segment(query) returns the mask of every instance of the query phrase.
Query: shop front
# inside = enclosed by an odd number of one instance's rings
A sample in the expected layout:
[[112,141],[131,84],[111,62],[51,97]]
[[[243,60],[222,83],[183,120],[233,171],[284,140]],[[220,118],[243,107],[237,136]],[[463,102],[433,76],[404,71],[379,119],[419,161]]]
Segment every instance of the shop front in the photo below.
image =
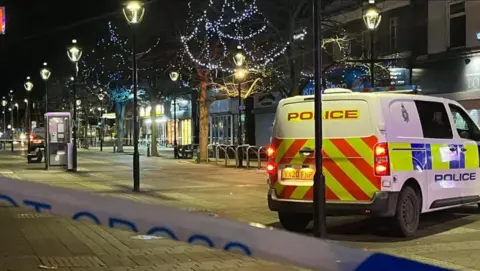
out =
[[465,107],[475,121],[479,124],[480,104],[480,56],[463,56],[465,57],[443,58],[442,60],[426,61],[417,64],[413,72],[414,83],[419,86],[424,94],[452,99],[457,101]]
[[176,110],[176,117],[177,121],[176,126],[177,144],[182,145],[187,145],[192,144],[193,140],[192,125],[192,105],[191,101],[183,98],[178,98],[176,101],[176,107],[173,102],[174,101],[169,101],[170,107],[169,117],[165,125],[166,134],[165,141],[167,145],[174,145],[175,131],[174,110]]
[[[236,144],[237,140],[238,122],[238,111],[236,108],[239,102],[235,99],[225,99],[223,100],[218,100],[212,103],[209,108],[209,140],[210,144],[220,144],[231,145]],[[245,114],[242,114],[242,122],[244,122],[244,118]]]
[[277,106],[282,97],[279,92],[271,92],[273,93],[260,94],[254,95],[254,106],[253,113],[255,117],[255,141],[257,146],[267,146],[270,142],[275,114]]
[[166,118],[164,110],[164,104],[158,104],[155,108],[155,116],[156,117],[152,118],[151,113],[153,109],[151,106],[141,107],[140,106],[139,113],[141,121],[141,131],[140,138],[150,138],[152,134],[152,128],[157,130],[157,139],[160,143],[165,138],[166,133],[165,128]]

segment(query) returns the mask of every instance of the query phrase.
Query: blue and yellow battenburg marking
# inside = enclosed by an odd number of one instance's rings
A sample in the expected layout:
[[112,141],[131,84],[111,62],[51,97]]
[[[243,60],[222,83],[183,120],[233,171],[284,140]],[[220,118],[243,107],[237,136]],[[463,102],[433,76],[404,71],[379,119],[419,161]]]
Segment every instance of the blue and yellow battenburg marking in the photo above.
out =
[[[480,167],[480,160],[479,156],[480,150],[480,146],[473,144],[460,145],[458,144],[434,144],[412,143],[389,143],[389,151],[392,171],[433,170],[466,169],[475,169]],[[450,151],[451,147],[455,148],[455,151]]]

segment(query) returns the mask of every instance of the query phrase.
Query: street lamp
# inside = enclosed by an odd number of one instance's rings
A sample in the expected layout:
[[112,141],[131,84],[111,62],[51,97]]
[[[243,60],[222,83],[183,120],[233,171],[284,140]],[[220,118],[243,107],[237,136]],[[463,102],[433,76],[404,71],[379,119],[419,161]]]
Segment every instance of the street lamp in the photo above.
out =
[[8,103],[6,99],[4,98],[6,97],[2,97],[2,101],[3,113],[3,134],[6,135],[6,115],[5,108]]
[[363,18],[365,25],[370,32],[370,75],[371,85],[373,89],[375,86],[374,76],[375,70],[375,56],[374,52],[375,46],[375,31],[379,25],[381,21],[381,15],[379,10],[376,6],[374,0],[369,0],[369,2],[366,6],[363,11]]
[[31,152],[30,151],[30,144],[31,124],[31,116],[30,103],[31,105],[30,98],[30,93],[32,90],[34,86],[32,82],[30,81],[30,77],[26,77],[27,81],[24,83],[24,87],[27,92],[27,97],[26,101],[27,109],[27,128],[26,126],[27,132],[28,149],[27,153]]
[[[234,62],[237,67],[235,71],[235,78],[237,79],[238,83],[238,126],[237,137],[238,137],[237,142],[239,147],[243,144],[243,140],[242,136],[243,132],[242,123],[242,115],[244,111],[244,107],[242,103],[241,82],[244,80],[247,75],[248,71],[245,69],[243,67],[246,58],[243,53],[239,51],[233,58]],[[239,153],[237,154],[238,160],[238,166],[243,168],[243,152],[242,148],[238,148]],[[241,49],[241,47],[237,47],[237,49]]]
[[134,106],[133,110],[134,132],[134,143],[133,166],[133,178],[134,183],[133,192],[140,192],[140,173],[139,152],[138,148],[139,134],[138,104],[138,96],[137,92],[138,82],[138,75],[136,53],[136,43],[135,28],[143,19],[145,13],[145,9],[141,1],[129,1],[124,4],[123,11],[125,18],[132,29],[132,51],[133,73],[132,80],[133,78],[133,93],[134,95],[133,100]]
[[[104,133],[104,126],[103,109],[100,113],[100,119],[101,123],[100,132],[100,150],[102,153],[103,149]],[[104,96],[103,91],[104,90],[100,89],[102,92],[98,95],[98,99],[99,99],[103,107]]]
[[44,80],[45,84],[45,111],[47,114],[48,110],[48,81],[51,75],[51,71],[48,69],[47,64],[46,62],[43,63],[43,67],[40,71],[41,78]]
[[15,103],[14,106],[16,109],[17,113],[16,117],[16,121],[18,125],[17,129],[18,128],[20,128],[19,112],[19,104],[17,103]]
[[[174,137],[174,158],[177,159],[178,157],[178,153],[177,134],[177,123],[176,110],[177,112],[176,94],[174,90],[173,95],[174,111],[173,109],[174,117],[174,121],[173,125]],[[176,85],[176,83],[179,78],[179,73],[175,71],[171,71],[173,72],[170,72],[170,78]]]
[[[78,73],[79,69],[78,62],[82,56],[82,49],[77,46],[77,40],[73,39],[70,47],[68,47],[67,52],[68,57],[74,65],[75,73],[75,77],[71,78],[73,82],[73,99],[75,102],[76,96],[76,80],[78,80]],[[77,118],[76,114],[77,110],[75,105],[73,108],[73,119],[72,117],[73,127],[72,131],[73,137],[72,160],[72,171],[77,171],[77,127],[76,118]]]
[[[14,91],[12,90],[11,89],[9,93],[10,101],[10,105],[9,109],[10,115],[10,122],[12,129],[14,126],[13,109],[14,103],[13,104],[14,97]],[[13,132],[12,134],[12,140],[13,138]],[[14,131],[14,129],[11,130]]]
[[322,40],[322,17],[321,4],[322,0],[313,0],[314,42],[314,65],[315,75],[314,88],[315,92],[314,101],[314,111],[315,119],[314,123],[315,137],[315,147],[314,151],[315,159],[315,167],[316,169],[313,182],[313,233],[315,237],[321,238],[325,238],[326,234],[326,215],[325,192],[325,179],[323,174],[322,147],[323,142],[322,125],[322,93],[321,89],[322,85],[322,54],[321,50],[323,41]]
[[[43,67],[40,71],[41,78],[44,80],[45,86],[45,113],[48,113],[48,79],[49,79],[51,75],[51,71],[47,68],[47,62],[43,62]],[[45,169],[48,169],[49,165],[49,161],[50,153],[48,144],[45,144]],[[46,142],[48,135],[46,118],[44,119],[45,135],[45,142]]]
[[243,65],[245,61],[245,56],[240,52],[238,52],[234,57],[234,63],[235,63],[237,67],[239,67],[243,66]]

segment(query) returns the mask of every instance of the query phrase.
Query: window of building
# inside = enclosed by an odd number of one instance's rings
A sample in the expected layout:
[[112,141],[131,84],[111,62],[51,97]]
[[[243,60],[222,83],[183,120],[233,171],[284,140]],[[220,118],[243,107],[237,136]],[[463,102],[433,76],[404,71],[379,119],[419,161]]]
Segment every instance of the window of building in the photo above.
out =
[[447,113],[446,109],[443,103],[422,101],[415,101],[421,124],[424,138],[434,138],[449,139],[453,138],[453,135],[449,119]]
[[450,103],[449,107],[455,122],[455,126],[459,136],[462,138],[467,139],[478,141],[480,136],[480,131],[468,114],[458,106],[451,104]]
[[449,14],[448,20],[447,24],[449,33],[448,38],[448,46],[451,48],[462,47],[466,45],[466,21],[465,4],[465,0],[456,0],[447,2],[447,14]]
[[390,31],[389,35],[390,41],[390,51],[392,52],[396,50],[397,50],[398,44],[397,46],[398,39],[397,39],[398,21],[398,17],[395,17],[390,19]]

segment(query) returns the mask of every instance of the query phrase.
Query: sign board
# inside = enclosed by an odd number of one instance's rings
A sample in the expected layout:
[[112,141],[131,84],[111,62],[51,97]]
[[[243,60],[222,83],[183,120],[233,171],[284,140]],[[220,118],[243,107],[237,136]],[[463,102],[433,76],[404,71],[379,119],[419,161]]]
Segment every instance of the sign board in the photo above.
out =
[[0,34],[5,34],[6,24],[6,20],[5,7],[0,7]]
[[241,106],[237,106],[237,109],[241,111],[244,111],[246,109],[245,105],[239,105]]
[[107,119],[115,119],[116,117],[115,113],[105,113],[107,114],[103,114],[102,117],[102,118]]

